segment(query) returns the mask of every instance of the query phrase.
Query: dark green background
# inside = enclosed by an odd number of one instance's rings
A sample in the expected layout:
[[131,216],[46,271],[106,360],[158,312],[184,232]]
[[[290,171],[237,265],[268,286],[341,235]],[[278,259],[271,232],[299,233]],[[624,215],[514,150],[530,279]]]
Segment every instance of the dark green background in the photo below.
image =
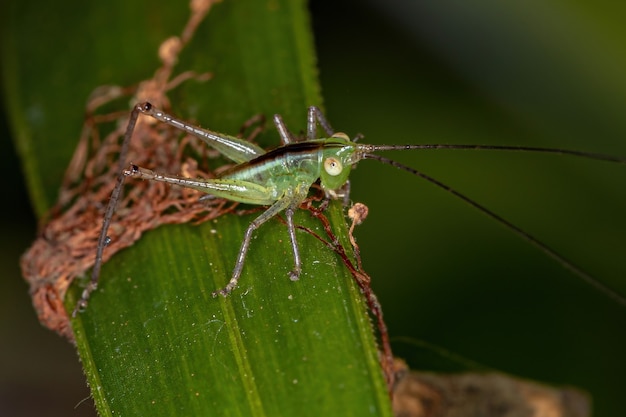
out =
[[[607,0],[588,4],[562,1],[458,2],[433,0],[418,3],[412,11],[391,2],[312,2],[322,84],[328,116],[336,129],[364,133],[366,143],[483,143],[549,146],[626,155],[626,47],[625,11]],[[611,415],[620,409],[626,350],[626,310],[589,287],[511,233],[456,199],[409,175],[365,160],[352,175],[352,199],[368,204],[371,217],[356,231],[365,262],[386,315],[396,353],[406,358],[414,368],[459,371],[472,367],[418,346],[427,342],[492,368],[543,381],[578,386],[593,392],[596,415]],[[602,281],[625,293],[626,207],[625,166],[545,155],[437,151],[396,153],[391,156],[428,173],[484,204],[561,252]],[[1,351],[0,411],[16,415],[90,415],[90,405],[73,406],[88,395],[72,347],[37,324],[15,261],[34,237],[35,226],[8,133],[3,133],[1,166],[5,197],[2,211],[2,252]],[[132,20],[137,8],[121,12],[119,19]],[[48,29],[38,26],[31,31],[35,39]],[[90,66],[85,55],[72,64]],[[86,96],[74,98],[80,105]]]

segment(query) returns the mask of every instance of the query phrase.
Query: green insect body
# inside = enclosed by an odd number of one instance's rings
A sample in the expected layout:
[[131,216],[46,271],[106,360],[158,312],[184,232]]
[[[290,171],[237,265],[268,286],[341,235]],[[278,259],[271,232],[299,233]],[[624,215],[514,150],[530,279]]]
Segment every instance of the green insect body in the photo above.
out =
[[[444,149],[462,149],[535,152],[560,154],[626,164],[626,159],[602,154],[558,149],[516,146],[480,145],[369,145],[357,143],[344,134],[335,132],[319,109],[312,106],[308,111],[306,140],[299,141],[290,133],[279,115],[274,115],[274,122],[279,133],[282,145],[270,151],[266,151],[254,144],[243,139],[196,127],[163,112],[146,102],[135,106],[130,118],[120,156],[121,161],[125,159],[125,151],[140,112],[194,135],[237,164],[214,179],[193,179],[159,173],[134,165],[121,173],[106,210],[90,284],[85,288],[73,314],[85,308],[90,294],[97,286],[103,253],[108,237],[107,232],[124,179],[129,176],[148,180],[159,181],[199,190],[208,194],[243,203],[269,206],[264,212],[251,222],[246,231],[236,260],[231,279],[225,287],[213,294],[226,296],[235,288],[242,273],[245,259],[253,233],[258,227],[281,212],[285,213],[294,259],[294,268],[289,274],[290,280],[298,280],[302,269],[293,216],[295,211],[307,196],[311,186],[318,180],[329,199],[344,196],[342,188],[347,182],[352,167],[362,159],[373,159],[394,166],[424,179],[459,198],[503,225],[535,246],[586,282],[620,303],[626,305],[626,301],[623,297],[604,285],[545,244],[487,208],[437,180],[419,171],[378,155],[373,152],[393,150]],[[317,132],[318,124],[326,132],[326,138],[318,139]]]
[[323,189],[331,194],[348,181],[351,165],[358,160],[355,144],[342,138],[333,138],[294,143],[282,146],[246,162],[236,165],[215,179],[205,180],[194,180],[169,176],[161,176],[149,170],[137,167],[139,172],[129,172],[128,175],[176,184],[242,203],[262,205],[269,205],[292,194],[297,205],[305,198],[311,185],[319,179]]

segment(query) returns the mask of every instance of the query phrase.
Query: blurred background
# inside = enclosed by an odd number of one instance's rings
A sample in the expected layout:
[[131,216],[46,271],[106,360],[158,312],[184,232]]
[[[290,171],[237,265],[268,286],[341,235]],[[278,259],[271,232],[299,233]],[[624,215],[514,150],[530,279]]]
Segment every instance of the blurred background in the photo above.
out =
[[[362,133],[367,143],[468,143],[557,147],[626,156],[626,28],[626,6],[610,2],[542,1],[358,1],[343,0],[331,2],[310,2],[326,113],[334,127],[349,134]],[[396,355],[405,358],[413,368],[448,372],[497,370],[548,383],[578,387],[592,394],[596,415],[613,415],[620,409],[626,362],[626,308],[588,285],[505,228],[454,197],[417,178],[375,161],[363,161],[352,175],[352,199],[369,205],[371,215],[356,233],[365,265],[383,307]],[[53,135],[79,135],[85,100],[95,86],[73,74],[90,71],[106,82],[128,85],[146,76],[132,57],[141,53],[156,62],[153,46],[141,50],[131,42],[106,46],[107,34],[148,20],[155,30],[136,34],[156,44],[179,31],[188,13],[169,20],[159,15],[159,4],[116,7],[66,3],[47,10],[23,3],[6,6],[10,13],[3,13],[3,58],[13,54],[13,60],[3,59],[2,175],[4,190],[0,268],[0,415],[94,415],[90,400],[76,406],[89,395],[72,345],[38,325],[17,262],[36,234],[36,221],[29,200],[7,119],[20,108],[24,115],[11,123],[12,130],[42,121],[40,102],[57,102],[63,123],[50,122],[50,153],[66,161],[74,150],[54,147]],[[540,239],[619,294],[626,294],[626,221],[623,215],[626,208],[626,166],[554,155],[467,151],[406,151],[387,155],[425,172],[460,191]],[[42,200],[53,202],[62,172],[40,167],[46,174]],[[76,24],[88,42],[63,38],[68,24]]]

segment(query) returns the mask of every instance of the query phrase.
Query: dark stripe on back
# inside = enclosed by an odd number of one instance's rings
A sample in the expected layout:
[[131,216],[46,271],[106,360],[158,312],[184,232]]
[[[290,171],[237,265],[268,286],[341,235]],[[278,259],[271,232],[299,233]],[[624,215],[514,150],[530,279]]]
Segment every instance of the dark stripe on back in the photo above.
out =
[[264,154],[257,157],[249,161],[237,165],[229,169],[220,175],[220,177],[225,177],[246,169],[256,168],[268,163],[279,160],[288,156],[285,155],[293,155],[313,153],[323,149],[329,145],[326,141],[319,141],[310,141],[296,142],[273,149]]

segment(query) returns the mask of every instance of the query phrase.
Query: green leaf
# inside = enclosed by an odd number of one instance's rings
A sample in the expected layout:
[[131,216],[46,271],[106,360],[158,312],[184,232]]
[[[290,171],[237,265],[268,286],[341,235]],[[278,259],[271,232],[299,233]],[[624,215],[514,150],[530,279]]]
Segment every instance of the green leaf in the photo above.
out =
[[[210,294],[227,283],[246,227],[256,214],[242,216],[230,215],[199,226],[187,225],[167,226],[148,232],[132,248],[122,251],[103,267],[99,289],[92,295],[87,311],[72,322],[77,346],[100,415],[325,415],[389,415],[391,411],[370,321],[360,292],[337,256],[309,233],[298,231],[304,268],[300,281],[291,283],[287,274],[293,264],[286,226],[273,220],[256,231],[238,288],[227,298],[213,299]],[[103,83],[126,85],[150,76],[157,66],[155,48],[167,37],[179,33],[189,13],[181,4],[153,3],[142,9],[126,3],[76,4],[42,6],[32,13],[22,4],[12,4],[11,15],[27,23],[7,41],[7,79],[17,79],[17,83],[6,83],[11,112],[33,202],[40,216],[53,204],[61,177],[79,134],[84,102],[90,90]],[[211,71],[215,78],[203,84],[188,82],[169,94],[176,113],[219,131],[235,133],[245,120],[256,113],[280,113],[295,132],[306,125],[306,105],[321,104],[309,23],[303,1],[225,1],[214,6],[180,60],[179,70]],[[34,25],[52,26],[70,9],[76,18],[51,48],[27,36],[26,30]],[[341,207],[333,205],[328,214],[343,244],[348,245]],[[319,222],[302,211],[295,221],[322,234]],[[260,138],[264,145],[277,145],[276,134]],[[71,307],[81,290],[74,287],[68,294]],[[26,60],[26,50],[37,58]]]

